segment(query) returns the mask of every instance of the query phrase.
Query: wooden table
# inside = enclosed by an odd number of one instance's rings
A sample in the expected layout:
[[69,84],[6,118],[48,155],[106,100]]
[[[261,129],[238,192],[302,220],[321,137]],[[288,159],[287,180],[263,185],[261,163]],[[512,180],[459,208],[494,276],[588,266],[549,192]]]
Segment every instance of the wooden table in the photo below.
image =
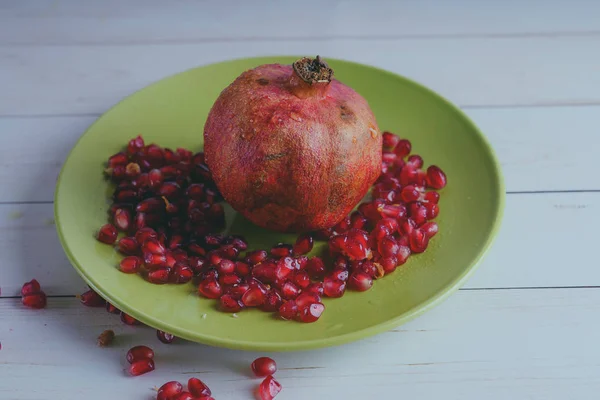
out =
[[[86,288],[64,255],[53,227],[53,189],[64,158],[87,126],[118,100],[163,77],[199,65],[238,57],[285,54],[322,55],[367,63],[408,76],[436,90],[464,109],[490,139],[501,161],[508,191],[505,218],[497,242],[473,278],[444,304],[402,327],[352,344],[316,351],[272,355],[281,367],[276,376],[285,387],[277,399],[593,399],[600,390],[600,348],[598,338],[600,303],[600,266],[597,240],[600,221],[600,185],[597,153],[600,146],[600,2],[588,0],[365,2],[305,0],[300,6],[287,2],[253,1],[31,1],[0,1],[0,286],[0,399],[152,399],[154,386],[173,379],[185,380],[194,374],[209,383],[217,399],[250,399],[258,381],[247,376],[249,362],[261,354],[221,349],[180,341],[168,346],[157,342],[152,329],[126,326],[103,310],[83,307],[75,296]],[[135,379],[123,375],[125,350],[143,342],[157,351],[157,371]],[[36,277],[50,296],[46,310],[24,309],[18,295],[22,283]],[[119,340],[113,348],[97,348],[96,336],[106,328],[115,329]]]

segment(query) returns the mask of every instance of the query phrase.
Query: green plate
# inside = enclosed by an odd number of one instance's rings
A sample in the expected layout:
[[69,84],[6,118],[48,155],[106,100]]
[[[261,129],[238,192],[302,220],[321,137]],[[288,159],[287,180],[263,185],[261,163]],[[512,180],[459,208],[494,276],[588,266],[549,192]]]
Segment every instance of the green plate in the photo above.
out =
[[[372,289],[363,293],[349,292],[341,299],[325,299],[326,311],[317,323],[308,324],[278,320],[271,314],[256,310],[242,311],[237,317],[215,310],[216,301],[197,297],[194,285],[152,285],[136,275],[123,274],[116,269],[120,257],[112,247],[96,242],[94,234],[107,220],[109,185],[103,177],[104,164],[108,156],[119,151],[131,137],[141,133],[146,141],[169,147],[186,147],[198,152],[202,149],[205,118],[218,94],[243,71],[264,63],[290,63],[299,57],[268,57],[236,60],[196,68],[159,81],[123,100],[102,116],[88,129],[73,148],[62,169],[55,192],[55,219],[61,242],[71,263],[90,286],[117,307],[146,324],[183,338],[211,345],[250,350],[273,351],[301,350],[342,344],[394,328],[438,304],[467,279],[490,246],[499,228],[504,204],[504,189],[499,165],[488,142],[472,122],[458,109],[437,94],[410,80],[376,68],[346,61],[327,59],[339,80],[351,86],[367,99],[376,116],[380,129],[392,131],[413,141],[413,151],[423,156],[426,164],[437,164],[447,172],[449,185],[441,192],[439,224],[440,231],[424,254],[412,257],[392,274],[376,282]],[[291,242],[294,237],[265,231],[251,225],[229,208],[227,212],[228,230],[246,236],[252,247],[268,247],[280,241]]]

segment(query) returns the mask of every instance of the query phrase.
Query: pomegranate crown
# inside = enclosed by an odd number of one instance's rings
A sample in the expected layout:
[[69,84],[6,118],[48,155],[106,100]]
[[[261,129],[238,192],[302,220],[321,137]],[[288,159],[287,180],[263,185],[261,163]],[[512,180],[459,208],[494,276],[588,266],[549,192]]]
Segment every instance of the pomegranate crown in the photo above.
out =
[[293,63],[293,68],[296,74],[302,79],[309,84],[320,83],[329,83],[332,79],[333,75],[333,71],[326,62],[321,59],[318,54],[314,60],[308,57],[304,57],[298,60]]

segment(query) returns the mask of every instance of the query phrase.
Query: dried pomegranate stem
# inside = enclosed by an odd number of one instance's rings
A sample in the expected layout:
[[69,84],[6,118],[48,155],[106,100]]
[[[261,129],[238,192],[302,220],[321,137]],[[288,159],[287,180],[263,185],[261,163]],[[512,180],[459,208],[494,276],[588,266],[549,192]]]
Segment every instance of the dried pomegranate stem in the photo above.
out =
[[304,57],[296,61],[292,64],[294,72],[290,79],[290,86],[293,93],[300,98],[304,98],[312,96],[320,96],[324,97],[328,87],[328,85],[331,81],[333,76],[333,70],[317,55],[315,59]]

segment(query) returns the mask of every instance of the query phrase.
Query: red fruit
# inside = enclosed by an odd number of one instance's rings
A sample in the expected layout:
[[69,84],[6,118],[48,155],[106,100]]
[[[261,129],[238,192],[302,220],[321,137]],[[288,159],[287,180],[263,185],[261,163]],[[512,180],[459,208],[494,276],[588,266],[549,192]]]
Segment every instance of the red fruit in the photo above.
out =
[[197,378],[193,377],[188,380],[188,389],[195,398],[205,396],[211,396],[211,391],[207,385],[202,381]]
[[303,309],[311,304],[320,302],[321,300],[320,296],[316,294],[310,293],[301,293],[295,300],[297,306],[299,310]]
[[254,374],[258,377],[265,377],[274,374],[277,370],[276,362],[272,359],[268,357],[261,357],[254,360],[251,365],[251,368]]
[[329,276],[333,279],[343,281],[347,281],[348,277],[348,270],[345,268],[343,268],[338,267],[333,270]]
[[261,307],[262,310],[271,312],[276,311],[281,307],[282,301],[280,294],[276,291],[272,290],[267,293],[265,302]]
[[235,262],[232,261],[227,259],[221,259],[218,264],[217,271],[218,269],[219,274],[233,274],[235,271],[236,266]]
[[354,272],[350,277],[348,281],[348,287],[354,290],[359,291],[365,291],[371,288],[373,284],[372,278],[366,274],[358,272],[358,273]]
[[175,338],[175,336],[169,333],[159,330],[157,330],[156,333],[157,337],[162,343],[169,344],[173,342]]
[[409,141],[405,139],[401,139],[403,140],[399,140],[394,149],[394,151],[399,158],[403,158],[410,154],[412,146],[411,145],[410,141]]
[[143,149],[145,144],[143,139],[141,135],[138,135],[138,136],[130,140],[127,147],[127,154],[132,155],[142,150]]
[[131,364],[138,360],[143,359],[154,359],[154,353],[152,349],[146,346],[142,345],[138,345],[129,349],[126,355],[127,361]]
[[351,214],[350,218],[351,222],[350,223],[350,227],[356,229],[362,229],[366,226],[368,221],[367,220],[359,211],[355,211]]
[[110,157],[109,157],[107,165],[109,168],[113,168],[119,165],[123,166],[127,164],[128,160],[127,154],[121,152],[115,154]]
[[392,133],[387,131],[382,133],[382,146],[384,150],[393,150],[397,145],[400,140],[400,138]]
[[296,285],[289,281],[284,283],[281,290],[282,296],[285,299],[294,299],[299,295],[300,291],[300,290]]
[[46,296],[44,292],[40,291],[35,293],[29,294],[22,296],[22,303],[26,306],[30,308],[39,309],[45,308],[47,303]]
[[135,233],[135,238],[138,243],[139,244],[144,243],[147,239],[151,238],[155,238],[158,239],[158,235],[155,230],[149,227],[144,227],[140,229]]
[[21,291],[21,295],[24,296],[41,292],[41,288],[39,283],[36,279],[32,279],[32,280],[23,284]]
[[[244,294],[250,289],[250,285],[245,283],[229,284],[226,287],[224,282],[220,282],[224,288],[225,286],[226,288],[224,293],[230,295],[237,300],[241,300]],[[221,281],[223,277],[222,277],[218,279]],[[263,290],[266,292],[266,289]]]
[[313,247],[314,241],[313,237],[309,234],[306,233],[301,235],[297,238],[296,242],[293,247],[293,251],[295,255],[301,255],[309,253]]
[[342,281],[335,279],[331,277],[325,277],[323,284],[323,291],[325,296],[335,298],[341,297],[344,295],[346,287],[346,283]]
[[173,283],[180,284],[186,283],[190,281],[193,277],[193,272],[191,268],[187,264],[179,262],[176,262],[171,273],[170,279]]
[[249,275],[251,271],[250,266],[246,263],[245,262],[237,261],[235,264],[235,273],[239,276],[243,277]]
[[407,160],[407,164],[409,164],[413,167],[417,169],[421,168],[423,165],[423,160],[421,156],[417,155],[411,155]]
[[124,231],[128,231],[131,225],[131,214],[129,210],[122,208],[120,208],[115,211],[114,218],[114,224],[119,230]]
[[270,252],[273,257],[277,257],[277,258],[290,256],[292,253],[293,249],[291,245],[282,243],[279,243],[271,248]]
[[258,395],[260,398],[260,400],[271,400],[276,397],[278,393],[282,390],[281,384],[274,379],[273,376],[268,376],[263,380],[259,386],[258,391]]
[[325,308],[324,304],[320,303],[313,303],[301,309],[300,309],[298,317],[301,322],[307,323],[311,323],[316,321],[319,319]]
[[294,276],[293,281],[299,288],[304,289],[309,286],[311,282],[308,273],[305,271],[297,271]]
[[136,205],[136,211],[145,213],[152,212],[156,212],[164,210],[165,206],[165,202],[160,198],[152,197],[153,198],[148,198],[142,201]]
[[116,241],[118,233],[116,227],[111,224],[105,224],[99,230],[97,235],[97,239],[101,242],[108,244],[112,244]]
[[416,226],[420,226],[426,222],[427,220],[427,209],[422,205],[418,205],[418,203],[412,203],[411,206],[410,215],[413,221],[415,222]]
[[147,269],[155,269],[168,266],[167,265],[167,257],[163,254],[153,254],[149,252],[145,252],[144,255],[144,262],[146,266]]
[[241,311],[242,309],[243,304],[232,296],[228,294],[226,294],[220,297],[220,306],[221,310],[226,312],[235,313]]
[[332,226],[346,216],[363,197],[380,174],[382,138],[374,116],[365,100],[351,88],[332,78],[332,71],[318,56],[315,60],[304,58],[291,65],[262,65],[245,72],[221,93],[211,109],[204,128],[204,147],[206,162],[209,166],[216,185],[232,207],[257,225],[277,231],[310,231]]
[[411,253],[411,251],[409,247],[404,245],[400,245],[399,248],[398,252],[396,256],[396,261],[395,265],[398,266],[404,264],[407,260]]
[[380,213],[383,218],[387,218],[396,219],[404,217],[406,214],[406,207],[401,204],[385,204],[380,209]]
[[87,291],[80,295],[80,299],[81,303],[89,307],[104,307],[105,305],[105,300],[101,297],[94,291],[90,289],[90,290]]
[[408,235],[416,228],[416,224],[415,223],[412,219],[408,218],[401,221],[399,228],[399,232]]
[[142,245],[142,249],[144,252],[148,252],[154,254],[158,254],[160,255],[165,254],[166,249],[163,245],[158,239],[154,238],[148,238]]
[[156,368],[153,360],[149,358],[143,358],[135,361],[129,366],[128,371],[130,375],[134,376],[138,376],[152,371]]
[[283,257],[277,261],[277,266],[275,270],[275,276],[277,280],[285,280],[291,273],[295,271],[295,260],[290,257]]
[[256,307],[261,305],[265,302],[266,298],[265,292],[256,286],[252,286],[243,294],[242,299],[243,304],[247,307]]
[[222,294],[222,290],[221,286],[217,281],[217,280],[213,278],[209,278],[201,281],[198,287],[198,292],[203,296],[210,299],[215,299],[219,298]]
[[438,204],[434,203],[424,203],[423,207],[426,209],[426,218],[429,220],[433,219],[437,217],[439,213],[439,208]]
[[252,271],[252,276],[257,279],[265,283],[272,283],[276,281],[276,273],[277,267],[275,263],[271,261],[266,261],[259,264],[254,267]]
[[295,318],[298,313],[298,307],[295,302],[294,300],[287,300],[280,306],[279,310],[279,314],[283,319],[290,320]]
[[268,255],[266,251],[264,250],[257,250],[250,252],[246,255],[246,259],[249,264],[254,265],[255,265],[262,262],[267,259]]
[[440,196],[438,192],[434,191],[429,191],[424,194],[424,200],[428,202],[437,204],[439,201]]
[[162,285],[169,282],[169,278],[171,274],[171,268],[167,267],[162,267],[149,271],[147,276],[148,282],[153,283],[156,285]]
[[117,246],[119,251],[124,254],[128,255],[132,255],[137,254],[139,250],[139,246],[135,238],[133,237],[122,237],[118,242]]
[[410,248],[413,253],[421,253],[425,251],[428,245],[429,239],[427,235],[420,229],[415,229],[409,236],[409,242]]
[[155,189],[161,186],[162,183],[164,178],[163,177],[162,172],[158,169],[153,169],[148,172],[148,183],[151,188]]
[[420,192],[417,190],[415,186],[411,185],[404,186],[401,192],[401,197],[403,201],[407,203],[416,201],[418,200],[420,196]]
[[399,246],[396,240],[393,236],[385,236],[378,244],[378,250],[382,257],[391,257],[396,255],[399,249]]
[[120,270],[125,273],[135,273],[139,272],[142,265],[143,261],[140,257],[134,256],[129,256],[122,259],[119,265]]
[[126,324],[129,325],[137,325],[138,323],[138,321],[134,318],[127,314],[121,311],[120,316],[121,321]]
[[157,400],[170,400],[183,391],[183,387],[182,384],[176,381],[171,381],[162,385],[158,390],[157,396]]
[[431,221],[422,225],[420,229],[424,232],[427,237],[430,238],[437,234],[439,228],[438,227],[437,223]]
[[430,188],[437,189],[441,189],[445,187],[447,183],[447,179],[445,174],[438,166],[432,165],[427,169],[427,174],[426,181],[427,179],[427,184]]
[[309,285],[304,291],[306,293],[311,293],[316,294],[320,296],[322,296],[324,292],[323,283],[321,282],[314,282]]
[[107,302],[106,305],[106,311],[113,314],[119,314],[120,312],[120,310],[118,309],[113,305]]

